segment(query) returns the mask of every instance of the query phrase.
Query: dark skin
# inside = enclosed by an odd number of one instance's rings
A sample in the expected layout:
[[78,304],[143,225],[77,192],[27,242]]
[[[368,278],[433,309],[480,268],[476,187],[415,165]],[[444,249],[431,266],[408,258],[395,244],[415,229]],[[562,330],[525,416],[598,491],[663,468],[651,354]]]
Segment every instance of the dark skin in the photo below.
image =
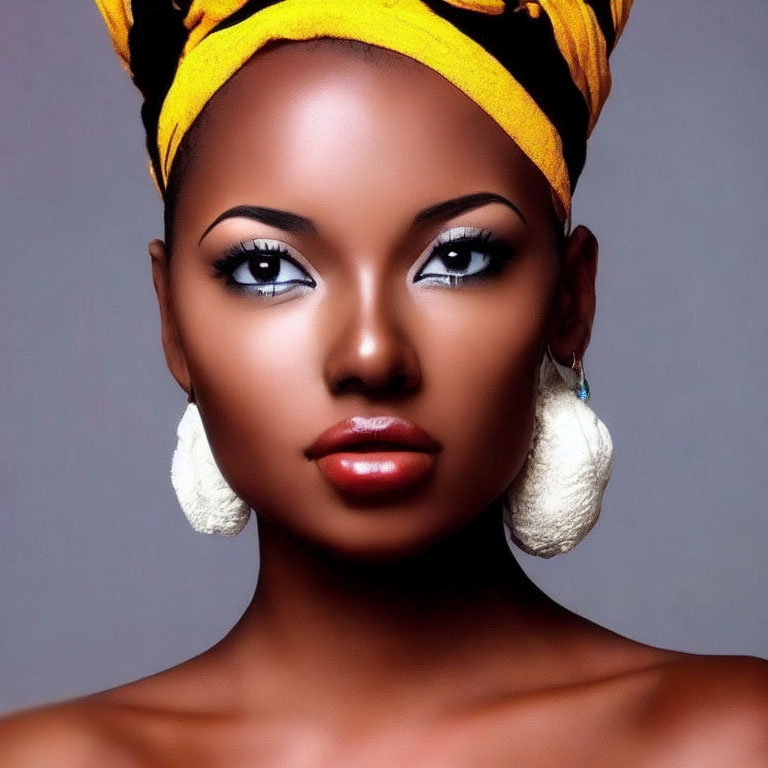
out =
[[[487,115],[434,72],[389,53],[366,63],[335,46],[280,45],[253,58],[216,97],[196,135],[194,158],[181,184],[173,225],[172,257],[159,239],[150,244],[153,280],[161,311],[163,345],[170,372],[185,391],[193,388],[217,462],[235,491],[258,511],[261,569],[254,599],[232,632],[207,652],[177,667],[129,685],[7,719],[0,724],[0,766],[260,767],[419,766],[425,768],[513,766],[768,767],[768,663],[752,658],[691,656],[642,645],[605,630],[555,604],[528,579],[505,544],[497,500],[521,469],[530,442],[539,362],[547,344],[564,365],[586,351],[595,310],[596,238],[584,227],[575,228],[559,253],[549,189],[540,173]],[[443,446],[427,485],[399,499],[365,505],[342,497],[302,454],[319,432],[344,417],[377,414],[403,415],[428,430]],[[490,230],[516,255],[486,281],[453,285],[418,281],[436,236],[458,226]],[[260,238],[284,242],[313,283],[269,297],[236,292],[211,266],[237,243]],[[210,226],[226,211],[243,204],[285,210],[312,220],[315,231],[292,231],[239,215]],[[498,198],[413,223],[420,210],[481,191]]]

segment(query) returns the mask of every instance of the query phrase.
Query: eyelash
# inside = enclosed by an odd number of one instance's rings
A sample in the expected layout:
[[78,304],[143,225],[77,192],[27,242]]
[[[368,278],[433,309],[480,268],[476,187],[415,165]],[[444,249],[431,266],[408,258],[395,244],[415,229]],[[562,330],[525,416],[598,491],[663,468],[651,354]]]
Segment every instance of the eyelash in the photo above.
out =
[[[480,283],[491,280],[505,269],[506,263],[516,258],[516,252],[512,247],[501,240],[491,231],[469,227],[457,227],[441,234],[428,248],[429,256],[413,282],[418,282],[431,278],[429,284],[446,285],[455,287],[470,283]],[[433,261],[460,249],[469,252],[470,262],[465,269],[472,264],[473,254],[481,254],[486,260],[485,268],[467,275],[458,275],[447,272],[422,274],[427,265]]]
[[[307,273],[304,267],[295,259],[291,256],[287,247],[278,241],[257,239],[234,245],[224,256],[213,263],[213,267],[217,277],[226,278],[226,284],[234,289],[243,293],[265,297],[272,297],[294,290],[294,286],[315,287],[316,283]],[[307,279],[297,279],[285,280],[278,283],[264,281],[260,285],[256,283],[243,283],[234,279],[235,272],[253,256],[258,256],[262,258],[278,257],[278,273],[271,278],[277,277],[283,269],[282,262],[288,263],[305,275]],[[286,286],[281,290],[274,290],[280,286]],[[251,277],[255,278],[251,270]]]
[[[413,282],[429,280],[429,284],[457,287],[469,283],[481,283],[492,279],[504,270],[506,263],[517,257],[515,250],[499,239],[493,232],[470,227],[458,227],[441,234],[427,249],[429,255]],[[299,262],[291,256],[288,248],[278,241],[257,239],[236,244],[224,256],[213,263],[216,277],[225,278],[227,285],[243,293],[264,297],[271,297],[293,291],[295,285],[313,288],[316,284]],[[278,257],[278,272],[269,279],[273,280],[283,271],[282,262],[290,264],[305,275],[305,279],[292,279],[279,282],[243,283],[234,279],[235,272],[253,256],[268,257]],[[468,275],[451,274],[449,265],[445,272],[421,274],[433,260],[442,258],[453,252],[461,251],[469,252],[470,261],[464,268],[471,266],[475,254],[481,254],[485,263],[484,268]],[[249,275],[255,278],[251,270]]]

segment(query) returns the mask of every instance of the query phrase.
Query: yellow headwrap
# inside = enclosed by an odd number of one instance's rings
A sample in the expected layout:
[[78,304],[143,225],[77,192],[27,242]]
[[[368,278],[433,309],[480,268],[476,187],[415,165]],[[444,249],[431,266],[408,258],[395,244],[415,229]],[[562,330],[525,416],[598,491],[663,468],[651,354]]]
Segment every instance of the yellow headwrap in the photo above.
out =
[[[438,72],[473,100],[501,126],[548,179],[561,219],[570,218],[571,194],[584,163],[587,141],[612,86],[608,57],[629,16],[632,0],[537,0],[533,2],[494,0],[192,0],[95,0],[107,23],[117,53],[145,96],[144,114],[154,178],[163,193],[180,142],[209,99],[256,51],[272,40],[305,40],[321,37],[349,38],[399,52]],[[158,84],[150,84],[146,56],[157,64]],[[171,52],[171,61],[163,61],[163,45]]]

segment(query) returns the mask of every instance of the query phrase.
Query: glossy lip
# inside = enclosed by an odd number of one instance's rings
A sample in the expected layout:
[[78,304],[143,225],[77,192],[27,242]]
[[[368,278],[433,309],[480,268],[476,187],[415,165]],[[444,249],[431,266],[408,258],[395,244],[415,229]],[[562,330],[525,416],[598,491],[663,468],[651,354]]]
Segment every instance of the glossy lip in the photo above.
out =
[[393,416],[383,416],[367,417],[355,416],[339,422],[323,432],[304,453],[309,460],[320,458],[331,453],[341,452],[404,451],[437,452],[441,450],[441,445],[424,430],[406,419]]

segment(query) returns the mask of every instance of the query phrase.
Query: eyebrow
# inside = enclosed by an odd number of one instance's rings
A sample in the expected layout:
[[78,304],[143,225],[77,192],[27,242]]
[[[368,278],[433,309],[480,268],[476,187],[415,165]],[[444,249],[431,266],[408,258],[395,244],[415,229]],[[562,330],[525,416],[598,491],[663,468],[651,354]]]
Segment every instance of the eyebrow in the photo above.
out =
[[493,202],[501,203],[514,210],[527,226],[527,220],[518,206],[508,199],[496,193],[484,192],[480,192],[462,196],[436,204],[425,209],[418,213],[414,219],[414,225],[441,219],[446,219],[465,211],[486,205]]
[[[226,219],[235,218],[248,218],[290,232],[317,233],[317,229],[312,219],[290,212],[261,206],[245,205],[238,205],[223,212],[207,227],[199,241],[198,245],[213,228]],[[528,225],[527,219],[519,208],[510,200],[496,193],[479,192],[462,196],[438,203],[418,212],[413,221],[413,226],[425,223],[449,218],[463,212],[495,202],[501,203],[515,211],[524,223]]]
[[266,207],[249,205],[238,205],[223,212],[209,225],[200,238],[198,245],[213,228],[226,219],[235,218],[248,218],[290,232],[304,232],[317,233],[316,227],[311,219],[289,212]]

